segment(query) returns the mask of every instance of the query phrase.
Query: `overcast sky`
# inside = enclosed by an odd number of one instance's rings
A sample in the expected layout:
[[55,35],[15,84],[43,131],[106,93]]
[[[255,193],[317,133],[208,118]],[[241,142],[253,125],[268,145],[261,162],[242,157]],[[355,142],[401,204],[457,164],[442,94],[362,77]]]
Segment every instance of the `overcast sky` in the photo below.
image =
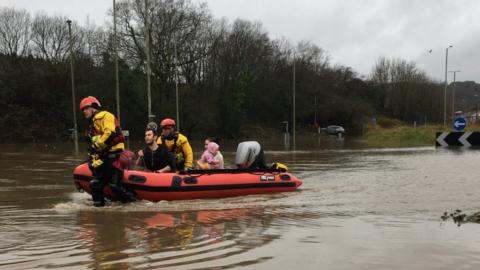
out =
[[[457,75],[457,81],[474,80],[480,83],[480,1],[474,0],[321,0],[192,0],[196,2],[207,2],[214,16],[227,18],[231,21],[238,18],[261,22],[272,38],[284,37],[294,42],[302,40],[310,40],[328,52],[332,63],[350,66],[361,75],[368,75],[377,59],[381,56],[402,58],[413,61],[435,79],[444,81],[445,63],[445,48],[454,45],[449,51],[449,70],[462,70]],[[87,15],[99,26],[109,19],[107,12],[113,0],[0,0],[0,6],[9,6],[28,9],[32,14],[41,9],[50,14],[64,14],[81,23],[85,23]],[[449,81],[454,77],[449,73]]]

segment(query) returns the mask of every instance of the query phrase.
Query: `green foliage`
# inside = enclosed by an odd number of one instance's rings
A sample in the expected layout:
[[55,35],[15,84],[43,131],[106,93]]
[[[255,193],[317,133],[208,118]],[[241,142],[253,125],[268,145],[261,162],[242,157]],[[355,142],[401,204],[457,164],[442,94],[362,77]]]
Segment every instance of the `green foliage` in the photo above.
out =
[[[443,121],[443,85],[430,80],[427,75],[416,67],[415,63],[406,61],[401,59],[388,59],[382,56],[373,68],[371,76],[372,79],[371,83],[373,90],[369,96],[376,106],[376,109],[391,118],[395,118],[407,122],[424,122],[428,120],[430,122],[438,122]],[[451,108],[451,106],[446,107]]]
[[402,124],[399,120],[386,117],[380,116],[377,120],[377,125],[378,125],[383,128],[392,128],[396,126],[398,126]]
[[[301,41],[295,46],[284,40],[271,40],[261,24],[238,19],[231,23],[213,18],[206,6],[185,0],[151,2],[147,32],[142,1],[125,0],[118,3],[119,79],[121,115],[121,123],[124,129],[129,129],[134,138],[141,138],[147,121],[146,36],[148,32],[151,52],[151,72],[152,113],[159,119],[167,117],[176,118],[176,82],[178,82],[180,130],[188,136],[202,137],[206,135],[230,138],[254,135],[272,127],[280,129],[283,121],[292,122],[293,100],[293,83],[296,88],[296,120],[298,129],[305,129],[317,124],[323,127],[330,125],[343,125],[350,135],[362,134],[366,123],[374,116],[379,114],[405,121],[439,121],[441,102],[438,85],[432,82],[411,63],[400,60],[381,60],[374,69],[371,80],[363,80],[349,67],[330,65],[328,56],[323,49],[308,41]],[[70,67],[66,26],[61,16],[41,14],[31,21],[26,19],[16,25],[25,33],[34,28],[31,40],[16,40],[26,49],[8,50],[0,40],[0,127],[4,131],[0,135],[0,140],[58,140],[70,138],[69,128],[73,127]],[[104,108],[116,114],[114,54],[111,29],[106,26],[79,26],[74,22],[72,26],[73,38],[76,102],[73,106],[77,114],[80,131],[86,127],[78,107],[80,99],[90,94],[99,98]],[[0,9],[5,14],[16,13],[14,9]],[[388,120],[378,120],[381,126],[389,126]],[[43,44],[57,44],[53,50]],[[30,16],[23,11],[19,11],[22,15],[24,19]],[[295,65],[296,78],[293,82],[293,69]]]
[[369,130],[362,139],[366,144],[375,147],[403,147],[426,146],[430,146],[434,145],[435,141],[435,133],[439,130],[437,126],[431,126],[415,128],[408,126],[403,125],[392,128],[386,129],[379,127],[369,129]]

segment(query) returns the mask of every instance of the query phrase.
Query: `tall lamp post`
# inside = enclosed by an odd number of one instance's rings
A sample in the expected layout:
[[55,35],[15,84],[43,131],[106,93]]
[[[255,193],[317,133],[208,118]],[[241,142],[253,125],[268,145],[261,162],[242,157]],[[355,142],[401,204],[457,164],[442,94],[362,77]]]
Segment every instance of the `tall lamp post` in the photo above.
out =
[[120,107],[119,85],[119,81],[118,62],[118,54],[117,41],[116,20],[116,2],[117,1],[113,0],[113,27],[114,35],[113,39],[114,53],[115,68],[116,84],[116,102],[117,116],[119,121],[121,122]]
[[453,73],[454,77],[453,76],[453,81],[452,98],[452,120],[454,119],[455,109],[455,95],[456,79],[456,74],[457,72],[461,72],[460,70],[456,70],[454,71],[450,71],[448,72]]
[[179,108],[179,102],[178,83],[178,68],[177,49],[176,40],[174,37],[174,65],[175,71],[174,69],[175,83],[176,103],[176,127],[178,131],[180,131],[180,127]]
[[148,111],[148,116],[149,122],[154,121],[155,116],[153,114],[152,116],[151,95],[151,83],[150,78],[151,74],[150,63],[150,32],[148,22],[148,0],[144,0],[145,12],[145,24],[146,50],[146,54],[147,82],[147,89]]
[[296,76],[295,65],[296,60],[295,57],[295,52],[293,52],[293,125],[292,129],[293,139],[293,151],[296,151],[296,134],[295,136],[296,130],[296,86],[295,88],[296,84],[295,74]]
[[73,133],[75,149],[75,153],[78,154],[79,151],[78,140],[77,126],[76,111],[75,104],[76,106],[75,95],[74,74],[74,69],[73,48],[73,43],[72,38],[71,25],[72,21],[71,20],[67,20],[66,22],[68,26],[69,36],[69,44],[70,56],[71,74],[71,78],[72,100],[73,120],[74,122]]
[[446,49],[445,69],[445,78],[444,95],[444,128],[446,127],[447,103],[446,105],[447,99],[447,83],[448,65],[448,50],[453,47],[453,45],[449,45]]

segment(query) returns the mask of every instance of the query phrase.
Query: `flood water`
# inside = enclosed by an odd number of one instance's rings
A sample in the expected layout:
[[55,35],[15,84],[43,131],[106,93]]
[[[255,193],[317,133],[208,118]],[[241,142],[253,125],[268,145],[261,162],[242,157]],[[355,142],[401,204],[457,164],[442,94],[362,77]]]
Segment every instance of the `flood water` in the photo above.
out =
[[[295,153],[284,151],[279,147],[265,147],[268,161],[280,161],[289,165],[290,170],[304,182],[297,192],[221,199],[166,202],[139,202],[129,205],[112,204],[102,209],[93,208],[89,195],[76,192],[73,184],[72,169],[82,161],[83,156],[75,156],[69,144],[41,145],[0,145],[0,269],[229,269],[233,268],[254,269],[480,269],[480,224],[468,223],[458,226],[450,220],[441,221],[442,212],[458,209],[471,213],[480,211],[480,151],[436,149],[432,147],[399,149],[366,149],[334,141],[321,145],[305,146]],[[225,147],[225,160],[233,160],[233,147]]]

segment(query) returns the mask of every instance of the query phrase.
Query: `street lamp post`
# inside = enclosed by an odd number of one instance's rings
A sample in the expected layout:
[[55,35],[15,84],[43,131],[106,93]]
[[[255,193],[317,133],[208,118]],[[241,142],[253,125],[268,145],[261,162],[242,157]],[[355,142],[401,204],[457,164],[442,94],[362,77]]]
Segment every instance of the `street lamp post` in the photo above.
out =
[[118,54],[117,41],[116,20],[116,2],[117,1],[113,0],[113,29],[114,35],[113,39],[114,53],[115,68],[116,84],[116,100],[117,118],[121,123],[120,106],[119,83],[118,60]]
[[75,95],[74,74],[74,69],[73,48],[73,43],[72,38],[71,25],[72,21],[67,19],[66,23],[68,24],[69,38],[69,42],[71,73],[71,80],[72,98],[73,120],[74,122],[73,133],[75,149],[75,153],[78,154],[79,150],[78,141],[77,124],[76,113],[75,104],[76,106]]
[[293,125],[292,129],[293,139],[293,151],[297,150],[296,149],[296,134],[295,136],[296,130],[296,87],[295,89],[296,84],[295,73],[296,73],[295,68],[295,60],[296,62],[295,56],[295,52],[293,52]]
[[148,116],[149,122],[150,122],[154,121],[154,117],[156,117],[152,114],[151,97],[151,83],[150,78],[151,74],[150,63],[150,33],[148,21],[148,0],[144,0],[145,12],[145,32],[146,54],[147,82],[147,88],[148,110]]
[[455,111],[455,95],[456,79],[456,74],[457,72],[461,72],[460,70],[456,70],[454,71],[450,71],[448,72],[453,73],[454,77],[453,76],[453,81],[452,98],[452,120],[453,122]]
[[177,54],[177,50],[176,39],[174,39],[174,65],[175,71],[174,69],[175,83],[176,103],[176,127],[178,131],[180,131],[180,127],[179,108],[179,102],[178,83],[178,66],[177,68],[178,63]]
[[445,71],[445,78],[444,95],[444,129],[446,126],[447,104],[446,105],[447,99],[447,83],[448,65],[448,50],[454,46],[452,45],[451,45],[446,48]]

